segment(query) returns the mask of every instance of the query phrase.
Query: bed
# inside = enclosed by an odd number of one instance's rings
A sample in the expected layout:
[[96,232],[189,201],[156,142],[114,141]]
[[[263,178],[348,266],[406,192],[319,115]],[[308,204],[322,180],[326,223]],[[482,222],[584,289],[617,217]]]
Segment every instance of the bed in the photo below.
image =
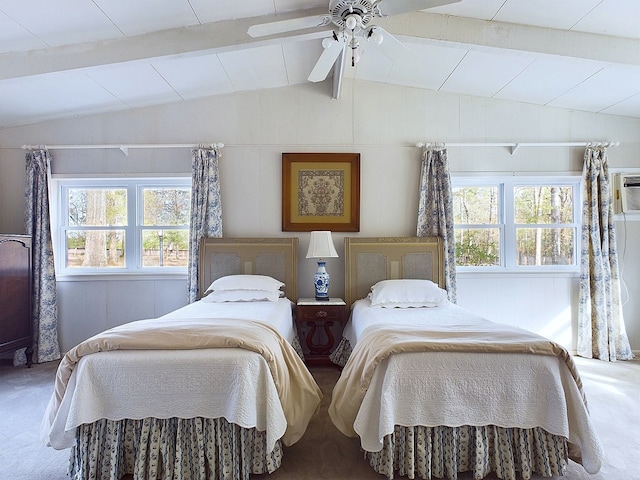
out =
[[46,444],[58,449],[71,448],[69,473],[72,479],[118,480],[124,475],[132,475],[134,479],[195,479],[246,480],[250,475],[275,471],[280,466],[284,446],[293,444],[302,436],[321,399],[320,389],[303,363],[292,315],[293,299],[297,298],[296,287],[297,238],[251,238],[233,239],[207,238],[202,241],[199,286],[204,295],[200,300],[161,317],[131,322],[103,332],[81,343],[64,356],[58,368],[54,390],[42,423],[42,436]]
[[426,479],[435,478],[456,479],[459,473],[468,472],[476,480],[492,474],[503,480],[528,479],[535,475],[546,477],[564,475],[570,459],[581,463],[588,473],[598,472],[602,461],[603,451],[590,420],[580,377],[569,353],[561,346],[525,330],[489,321],[449,302],[443,289],[443,255],[441,238],[345,238],[345,297],[352,310],[342,340],[330,359],[344,368],[333,390],[329,413],[334,424],[345,435],[359,438],[364,455],[374,470],[390,479],[397,475]]

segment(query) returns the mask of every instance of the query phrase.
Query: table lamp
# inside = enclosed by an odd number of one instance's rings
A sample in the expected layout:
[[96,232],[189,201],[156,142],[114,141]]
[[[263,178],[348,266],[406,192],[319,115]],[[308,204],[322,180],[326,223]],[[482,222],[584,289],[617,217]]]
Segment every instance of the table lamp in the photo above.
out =
[[315,296],[316,300],[329,300],[328,289],[330,281],[330,277],[325,268],[326,262],[322,259],[334,257],[338,257],[332,240],[331,231],[311,231],[309,247],[306,258],[315,258],[319,260],[317,262],[318,268],[314,276]]

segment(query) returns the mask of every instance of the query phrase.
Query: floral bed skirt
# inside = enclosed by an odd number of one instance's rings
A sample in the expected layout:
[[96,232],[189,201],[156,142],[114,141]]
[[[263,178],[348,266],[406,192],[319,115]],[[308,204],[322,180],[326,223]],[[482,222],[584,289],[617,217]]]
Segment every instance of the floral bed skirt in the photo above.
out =
[[247,429],[228,422],[224,418],[214,419],[197,418],[191,419],[165,419],[148,418],[141,420],[124,420],[120,421],[102,420],[78,427],[75,446],[71,450],[69,472],[71,480],[118,480],[125,474],[133,475],[133,479],[146,480],[158,479],[172,480],[248,480],[250,474],[271,473],[281,466],[282,454],[282,445],[279,440],[272,451],[266,451],[266,435],[254,428]]
[[493,426],[431,427],[418,426],[414,427],[406,427],[396,426],[393,434],[385,436],[383,449],[379,452],[365,452],[365,456],[375,471],[384,475],[389,479],[393,479],[395,474],[413,479],[445,478],[455,480],[460,472],[473,472],[473,479],[479,480],[494,472],[498,478],[503,480],[530,479],[534,473],[543,477],[562,476],[566,473],[568,453],[567,440],[563,437],[552,435],[540,428],[527,429],[511,428],[502,428]]

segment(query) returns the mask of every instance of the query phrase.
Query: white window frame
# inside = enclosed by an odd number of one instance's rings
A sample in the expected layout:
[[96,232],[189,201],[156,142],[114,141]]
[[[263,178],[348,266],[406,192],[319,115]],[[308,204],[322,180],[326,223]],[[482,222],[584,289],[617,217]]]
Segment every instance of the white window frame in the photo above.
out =
[[[191,178],[185,176],[153,177],[76,177],[57,175],[52,178],[51,199],[52,236],[55,262],[56,274],[62,276],[106,276],[115,277],[134,274],[141,275],[186,275],[187,267],[154,266],[150,267],[142,266],[142,231],[150,229],[156,230],[164,226],[143,226],[142,192],[146,188],[191,188]],[[91,268],[70,268],[66,266],[66,238],[68,214],[67,190],[71,188],[84,188],[122,188],[127,190],[127,225],[113,227],[125,231],[125,267]],[[166,225],[164,229],[189,229],[189,225],[185,226]]]
[[[457,272],[551,273],[551,272],[576,274],[580,271],[579,259],[581,232],[581,213],[582,199],[581,178],[580,174],[568,175],[474,176],[451,174],[452,188],[470,186],[498,186],[499,206],[498,212],[499,222],[489,227],[499,229],[501,234],[500,251],[500,265],[492,266],[456,266]],[[514,224],[514,188],[518,186],[571,186],[573,190],[573,223],[567,224],[552,224],[556,228],[574,228],[575,240],[572,265],[517,265],[516,260],[516,228],[524,225]],[[551,226],[548,224],[527,224],[526,227],[534,228]],[[473,228],[477,225],[465,224],[465,228]],[[481,225],[482,229],[488,225]]]

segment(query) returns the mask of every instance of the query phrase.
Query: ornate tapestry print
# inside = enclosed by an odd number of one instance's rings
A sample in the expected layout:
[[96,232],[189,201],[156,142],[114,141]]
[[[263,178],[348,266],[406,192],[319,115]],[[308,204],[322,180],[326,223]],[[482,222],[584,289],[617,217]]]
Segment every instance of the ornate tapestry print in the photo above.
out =
[[317,216],[340,217],[345,215],[344,211],[345,179],[343,170],[300,170],[298,177],[298,195],[299,199],[298,208],[298,216]]

